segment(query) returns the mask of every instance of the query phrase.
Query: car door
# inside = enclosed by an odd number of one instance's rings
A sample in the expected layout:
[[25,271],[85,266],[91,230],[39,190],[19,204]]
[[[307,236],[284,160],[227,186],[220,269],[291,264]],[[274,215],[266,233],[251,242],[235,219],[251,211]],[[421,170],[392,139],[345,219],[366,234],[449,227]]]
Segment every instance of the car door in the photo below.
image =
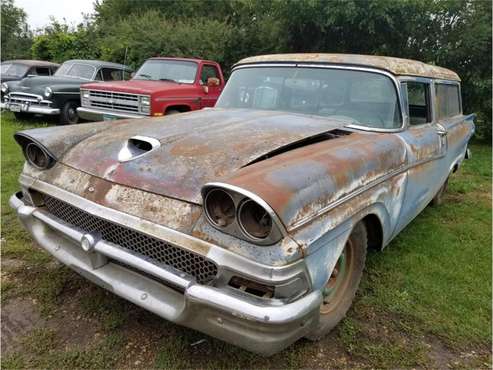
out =
[[[213,107],[215,104],[222,90],[222,79],[217,66],[212,64],[203,64],[200,75],[200,83],[203,88],[203,92],[201,102],[201,107]],[[208,81],[210,78],[217,79],[218,83],[217,85],[208,84]]]
[[447,147],[447,153],[446,160],[450,171],[455,170],[457,165],[464,158],[468,140],[474,129],[472,117],[465,117],[462,112],[460,85],[458,81],[452,81],[436,80],[434,83],[436,112],[436,120],[444,129],[446,133]]
[[447,178],[448,171],[444,162],[447,151],[446,129],[436,122],[433,101],[434,92],[432,79],[421,78],[403,79],[401,84],[403,100],[407,115],[407,129],[398,134],[405,143],[407,150],[407,180],[404,199],[395,233],[397,233],[422,211],[432,199]]

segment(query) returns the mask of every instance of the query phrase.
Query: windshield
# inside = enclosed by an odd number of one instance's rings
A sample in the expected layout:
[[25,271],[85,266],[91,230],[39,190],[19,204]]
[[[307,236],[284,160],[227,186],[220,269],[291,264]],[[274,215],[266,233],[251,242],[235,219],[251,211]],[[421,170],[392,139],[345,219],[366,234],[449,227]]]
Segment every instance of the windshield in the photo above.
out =
[[152,59],[145,62],[136,73],[133,79],[138,80],[170,81],[180,83],[185,83],[190,84],[194,83],[198,66],[195,62],[171,60],[152,60]]
[[4,75],[8,75],[13,76],[20,77],[24,76],[29,68],[28,66],[22,64],[12,63],[2,63],[1,66],[1,74]]
[[352,70],[300,67],[249,67],[235,70],[232,74],[224,90],[216,104],[216,107],[258,109],[293,112],[352,120],[353,124],[377,128],[390,129],[401,127],[401,120],[396,89],[391,79],[382,74]]
[[95,71],[95,67],[87,64],[74,63],[70,62],[66,62],[61,65],[55,73],[55,76],[61,76],[79,78],[83,79],[92,80]]

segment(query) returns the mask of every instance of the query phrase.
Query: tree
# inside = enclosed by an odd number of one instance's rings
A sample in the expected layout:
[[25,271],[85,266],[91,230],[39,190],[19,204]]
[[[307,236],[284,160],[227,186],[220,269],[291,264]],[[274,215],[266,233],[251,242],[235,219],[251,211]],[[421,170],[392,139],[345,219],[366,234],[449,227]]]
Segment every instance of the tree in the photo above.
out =
[[2,0],[1,7],[1,60],[26,58],[30,58],[30,50],[32,39],[32,34],[26,22],[26,14],[23,9],[15,6],[13,0]]

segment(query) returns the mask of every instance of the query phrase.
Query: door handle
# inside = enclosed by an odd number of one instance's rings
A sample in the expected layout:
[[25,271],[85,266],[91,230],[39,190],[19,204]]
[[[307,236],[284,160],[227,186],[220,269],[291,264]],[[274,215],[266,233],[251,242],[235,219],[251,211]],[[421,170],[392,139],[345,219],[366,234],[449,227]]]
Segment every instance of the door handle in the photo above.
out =
[[444,129],[437,129],[437,131],[436,131],[439,136],[443,137],[447,136],[448,132]]

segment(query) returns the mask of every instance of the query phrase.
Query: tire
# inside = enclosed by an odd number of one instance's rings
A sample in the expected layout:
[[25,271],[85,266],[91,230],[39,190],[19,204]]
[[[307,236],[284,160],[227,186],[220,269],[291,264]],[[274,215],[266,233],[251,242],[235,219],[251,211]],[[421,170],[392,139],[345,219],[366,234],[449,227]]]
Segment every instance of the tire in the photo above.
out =
[[16,120],[29,120],[31,119],[33,115],[29,113],[21,112],[13,112]]
[[[327,334],[345,317],[347,312],[351,306],[360,283],[365,264],[368,243],[367,232],[364,222],[360,221],[353,229],[339,258],[331,276],[328,281],[324,289],[324,300],[320,307],[320,318],[318,326],[306,337],[311,340],[318,340],[322,338]],[[334,276],[337,271],[338,275]]]
[[437,193],[434,197],[430,203],[433,206],[438,206],[444,203],[444,195],[448,187],[448,179],[450,178],[447,178],[445,182],[440,188]]
[[178,114],[181,113],[180,111],[172,109],[168,110],[167,110],[165,114],[166,115]]
[[76,110],[79,105],[75,102],[71,101],[65,103],[61,111],[59,122],[61,125],[72,124],[77,124],[80,120]]

